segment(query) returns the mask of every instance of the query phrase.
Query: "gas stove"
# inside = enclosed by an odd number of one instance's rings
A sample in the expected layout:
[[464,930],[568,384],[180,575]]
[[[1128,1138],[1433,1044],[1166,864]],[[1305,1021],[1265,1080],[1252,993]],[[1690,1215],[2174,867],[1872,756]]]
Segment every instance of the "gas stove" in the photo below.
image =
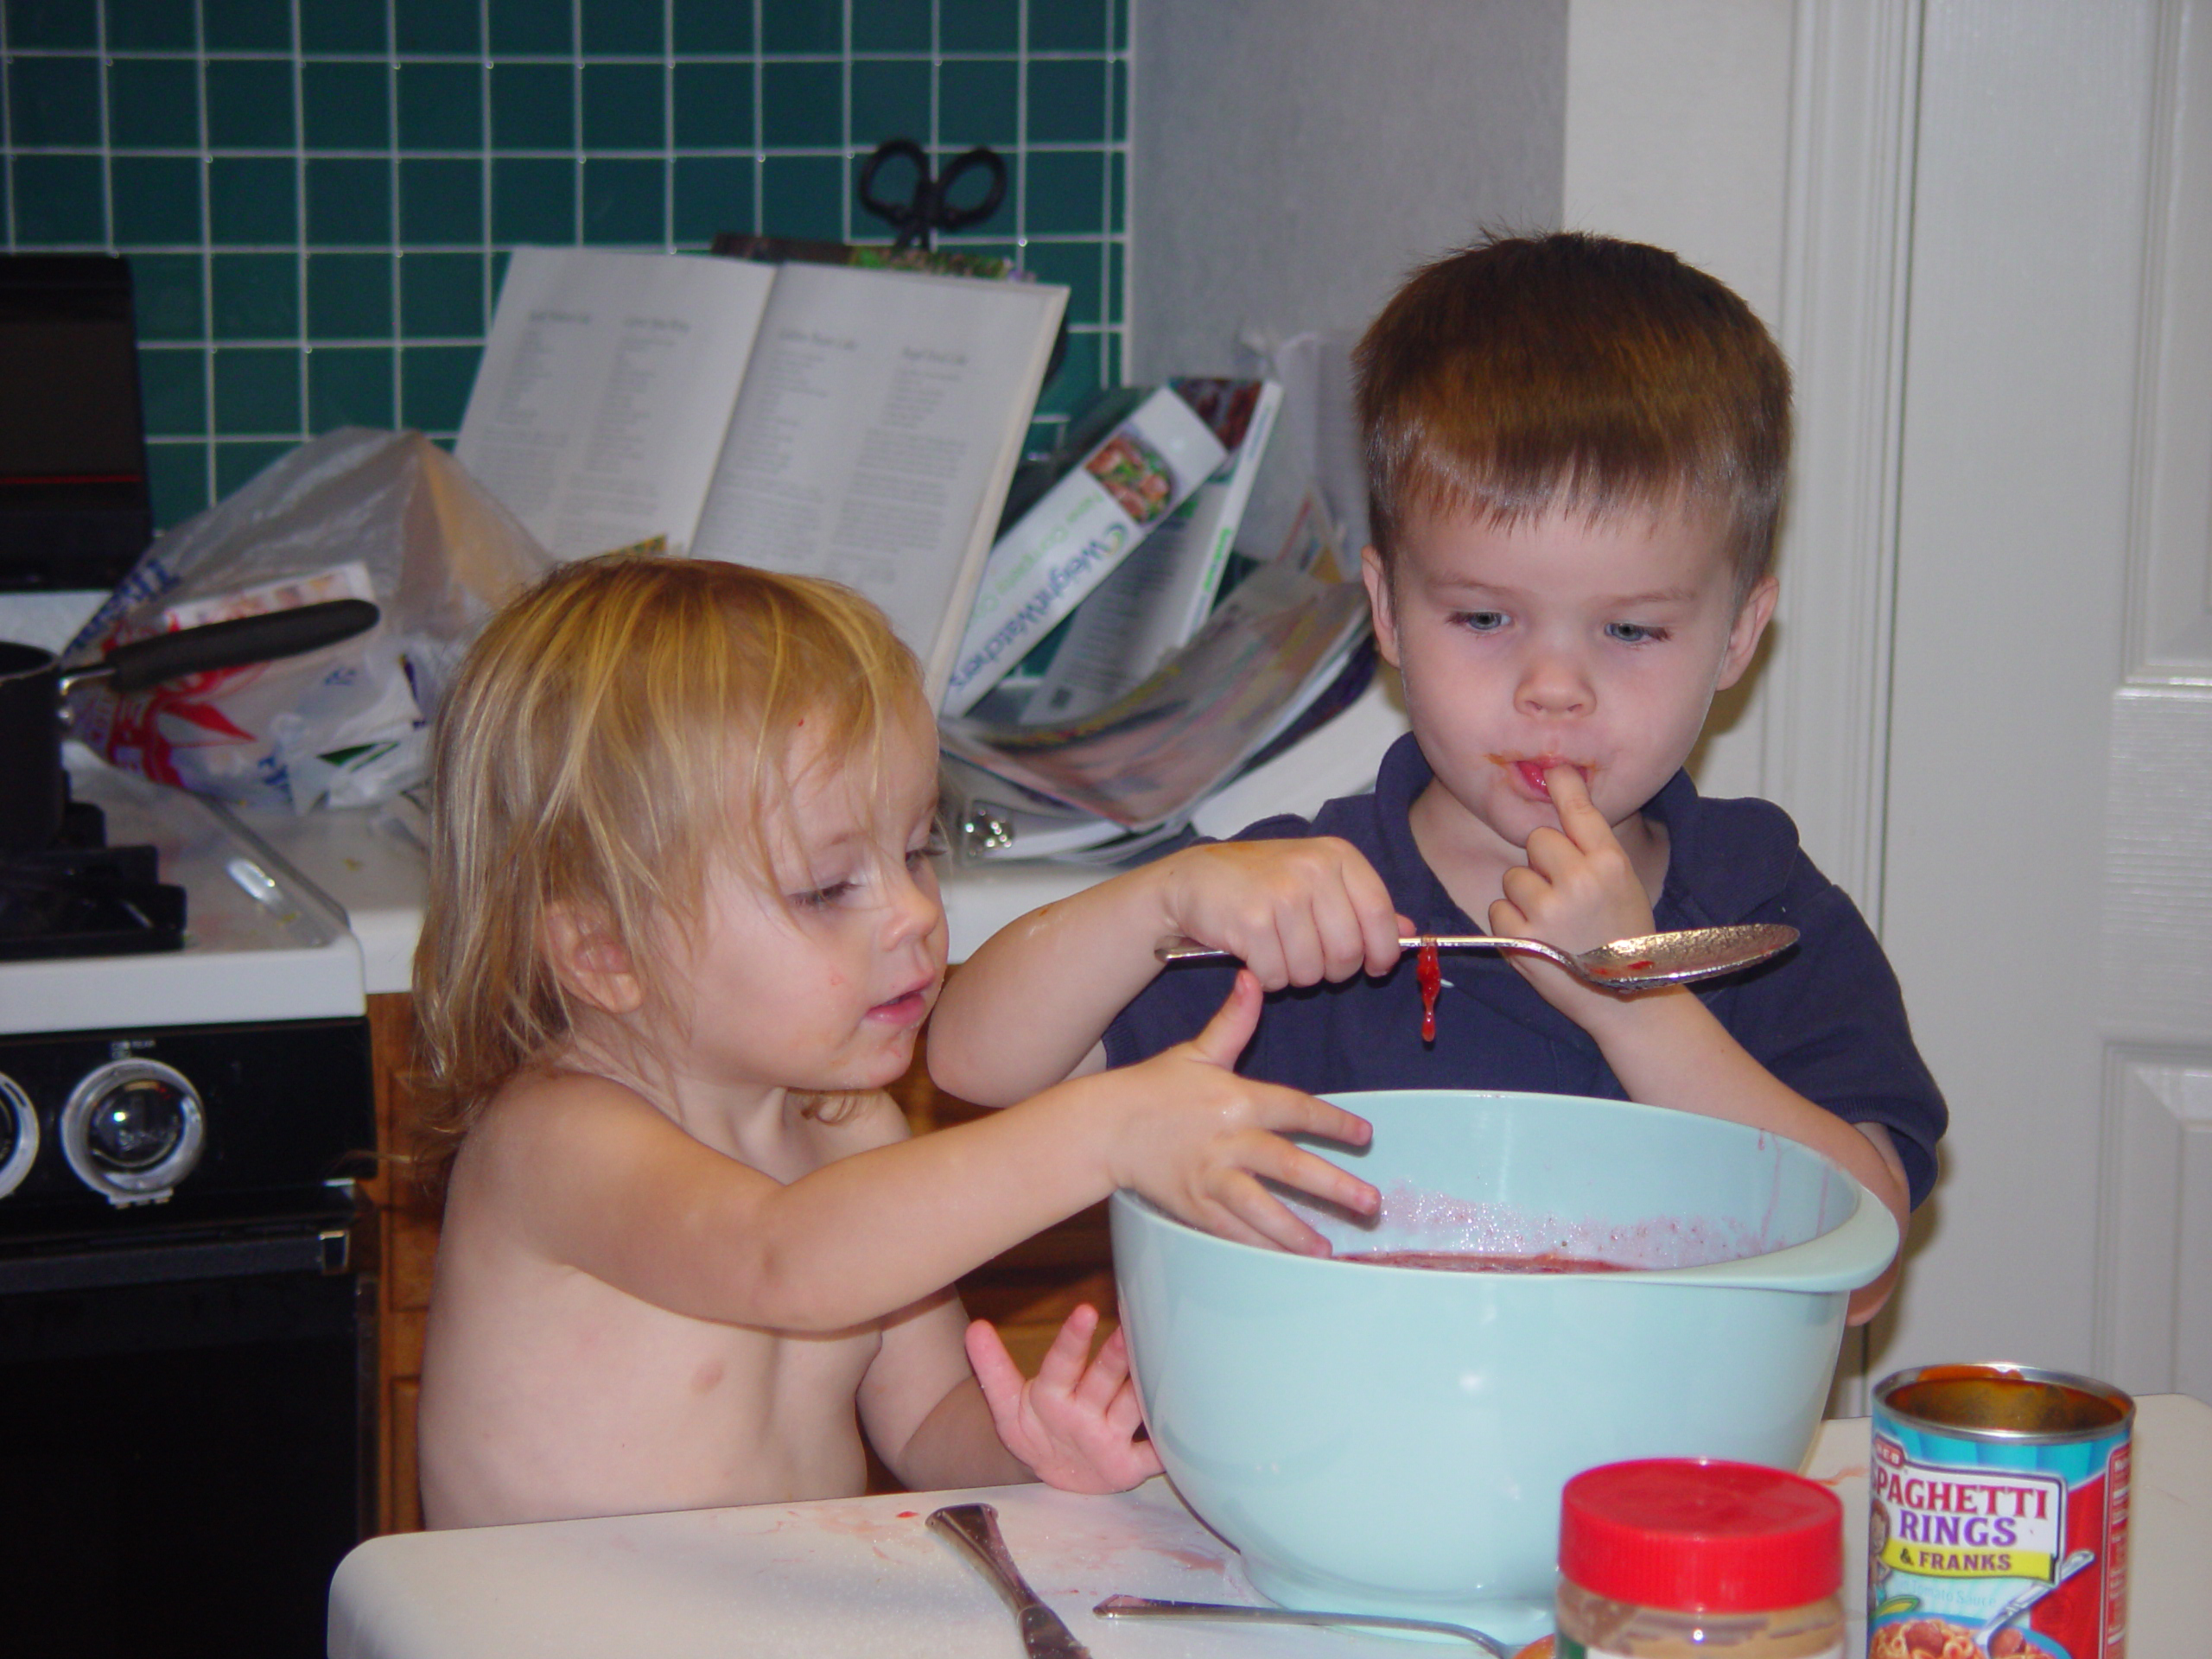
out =
[[170,1649],[175,1631],[215,1631],[236,1652],[319,1651],[325,1587],[337,1560],[364,1532],[373,1489],[375,1341],[372,1227],[354,1188],[374,1152],[373,1077],[360,952],[339,908],[230,813],[207,802],[111,769],[80,753],[71,755],[73,842],[25,861],[42,878],[58,866],[78,888],[63,902],[61,956],[0,960],[0,1554],[15,1570],[9,1630],[29,1650],[125,1656]]
[[[105,838],[106,847],[61,847],[0,869],[0,884],[41,895],[17,908],[57,908],[43,896],[58,873],[71,883],[58,938],[43,942],[29,928],[7,939],[0,970],[0,1239],[99,1230],[104,1213],[184,1198],[164,1221],[262,1203],[284,1187],[310,1199],[334,1178],[344,1155],[369,1145],[365,1007],[359,950],[335,907],[219,806],[83,759],[70,772],[74,840]],[[302,1109],[318,1096],[344,1105],[333,1112]],[[344,1078],[334,1092],[313,1086],[317,1073]],[[60,956],[28,956],[49,944]]]
[[[367,1149],[372,1139],[360,955],[340,911],[242,824],[216,805],[82,758],[71,768],[72,841],[107,843],[60,847],[0,868],[0,887],[37,895],[17,908],[61,912],[59,938],[44,941],[26,926],[0,945],[16,959],[0,961],[0,1240],[99,1233],[113,1211],[168,1205],[162,1226],[211,1220],[269,1205],[313,1206],[348,1153]],[[67,882],[67,903],[46,899],[57,875]]]

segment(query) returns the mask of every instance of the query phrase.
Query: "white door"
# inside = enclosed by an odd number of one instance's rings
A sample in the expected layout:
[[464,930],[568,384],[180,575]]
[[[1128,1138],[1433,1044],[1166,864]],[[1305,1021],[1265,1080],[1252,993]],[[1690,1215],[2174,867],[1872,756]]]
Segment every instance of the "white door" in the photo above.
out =
[[1904,1292],[1872,1333],[1868,1375],[1932,1360],[2007,1357],[2089,1372],[2138,1391],[2178,1389],[2212,1400],[2212,0],[1926,0],[1919,54],[1879,921],[1923,1045],[1953,1109],[1942,1185],[1916,1222]]

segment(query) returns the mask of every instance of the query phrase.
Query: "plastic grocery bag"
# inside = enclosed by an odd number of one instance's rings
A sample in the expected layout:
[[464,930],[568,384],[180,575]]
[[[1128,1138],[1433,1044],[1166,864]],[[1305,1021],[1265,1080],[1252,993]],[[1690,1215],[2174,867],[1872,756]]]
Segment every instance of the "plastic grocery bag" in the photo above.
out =
[[493,608],[551,565],[550,555],[447,454],[417,433],[346,428],[329,433],[279,460],[226,499],[160,537],[70,645],[69,658],[177,628],[335,598],[372,599],[384,612],[378,626],[347,641],[291,659],[203,673],[123,697],[96,686],[73,698],[72,734],[120,768],[236,804],[310,807],[365,805],[391,797],[424,775],[429,718],[457,658]]

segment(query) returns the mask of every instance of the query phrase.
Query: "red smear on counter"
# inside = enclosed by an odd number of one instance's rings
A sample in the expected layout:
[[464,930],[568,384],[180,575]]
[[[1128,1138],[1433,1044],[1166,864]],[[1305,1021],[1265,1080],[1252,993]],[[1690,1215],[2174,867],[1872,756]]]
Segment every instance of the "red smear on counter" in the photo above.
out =
[[1423,936],[1420,944],[1416,964],[1416,977],[1422,1001],[1421,1037],[1424,1043],[1433,1043],[1437,1033],[1435,1008],[1441,985],[1440,963],[1437,945],[1433,938]]
[[897,1513],[895,1518],[918,1518],[919,1513],[916,1511],[901,1511]]
[[1622,1264],[1550,1251],[1530,1255],[1481,1252],[1398,1250],[1339,1254],[1337,1261],[1447,1271],[1541,1274],[1606,1273],[1630,1270]]

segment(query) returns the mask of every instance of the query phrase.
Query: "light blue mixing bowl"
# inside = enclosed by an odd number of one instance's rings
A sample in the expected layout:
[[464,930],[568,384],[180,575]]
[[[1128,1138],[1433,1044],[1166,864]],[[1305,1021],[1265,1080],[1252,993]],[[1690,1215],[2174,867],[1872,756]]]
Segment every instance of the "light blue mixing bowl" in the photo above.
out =
[[1125,1191],[1110,1208],[1120,1306],[1150,1434],[1177,1489],[1196,1514],[1240,1551],[1255,1586],[1284,1605],[1451,1619],[1518,1643],[1549,1629],[1560,1487],[1579,1470],[1621,1459],[1695,1454],[1796,1468],[1812,1440],[1830,1383],[1849,1290],[1874,1279],[1894,1253],[1897,1227],[1887,1208],[1840,1167],[1796,1143],[1714,1118],[1576,1096],[1436,1090],[1332,1096],[1375,1126],[1365,1152],[1316,1142],[1315,1148],[1383,1190],[1385,1215],[1375,1228],[1305,1210],[1338,1252],[1402,1249],[1545,1249],[1661,1264],[1636,1273],[1541,1275],[1446,1272],[1302,1257],[1225,1241],[1182,1225]]

